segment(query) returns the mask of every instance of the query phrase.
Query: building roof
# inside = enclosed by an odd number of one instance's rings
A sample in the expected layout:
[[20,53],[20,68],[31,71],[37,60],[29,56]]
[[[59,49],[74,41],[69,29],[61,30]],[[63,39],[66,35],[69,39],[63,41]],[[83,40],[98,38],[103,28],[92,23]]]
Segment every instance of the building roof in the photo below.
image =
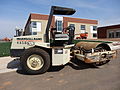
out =
[[98,27],[98,30],[109,29],[111,29],[120,28],[120,24],[116,24],[118,25],[112,25],[108,26]]
[[[98,24],[98,21],[97,20],[85,19],[78,18],[68,17],[63,17],[66,21],[71,22],[81,23],[92,24]],[[31,19],[42,20],[48,20],[49,15],[39,14],[31,13],[27,21],[25,28],[26,28],[27,25]],[[53,15],[53,17],[54,17],[54,16]]]
[[[70,22],[74,22],[83,23],[96,24],[98,24],[98,21],[96,20],[85,19],[77,18],[67,17],[63,17],[65,18]],[[30,15],[32,20],[33,19],[44,20],[48,20],[48,17],[49,15],[38,14],[32,13]]]
[[98,24],[98,21],[97,20],[85,19],[78,18],[68,17],[63,17],[69,22],[73,22],[80,23],[93,24]]
[[48,20],[48,15],[40,14],[30,13],[29,17],[25,26],[26,29],[26,27],[30,20],[31,22],[31,19],[42,20]]
[[48,20],[48,15],[39,14],[31,13],[30,16],[31,19],[44,20]]

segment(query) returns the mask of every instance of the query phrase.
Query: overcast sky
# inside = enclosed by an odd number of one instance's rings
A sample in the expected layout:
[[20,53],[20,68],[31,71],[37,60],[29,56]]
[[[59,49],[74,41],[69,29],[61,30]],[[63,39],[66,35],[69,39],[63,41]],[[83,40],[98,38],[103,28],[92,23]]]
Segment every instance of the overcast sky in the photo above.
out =
[[56,5],[60,6],[69,7],[76,9],[77,12],[71,17],[74,17],[88,19],[94,19],[99,21],[99,26],[103,26],[116,24],[120,24],[120,0],[0,0],[0,38],[6,37],[10,37],[10,38],[14,36],[15,32],[15,27],[18,26],[20,28],[24,28],[26,22],[30,13],[34,13],[49,14],[50,8],[52,5]]

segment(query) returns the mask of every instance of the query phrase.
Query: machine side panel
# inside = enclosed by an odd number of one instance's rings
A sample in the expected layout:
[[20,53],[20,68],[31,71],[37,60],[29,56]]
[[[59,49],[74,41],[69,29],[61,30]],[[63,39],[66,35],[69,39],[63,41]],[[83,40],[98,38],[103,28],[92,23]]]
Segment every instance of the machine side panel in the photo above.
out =
[[50,48],[50,43],[44,43],[44,40],[42,40],[42,35],[41,37],[36,35],[37,36],[33,35],[35,36],[32,35],[28,35],[30,36],[25,36],[15,37],[13,38],[10,52],[11,52],[11,56],[13,57],[17,57],[21,56],[21,55],[25,49],[29,49],[29,48],[37,46],[46,48]]
[[11,49],[27,49],[31,47],[38,46],[45,47],[46,48],[50,48],[50,44],[48,43],[44,43],[43,36],[39,37],[41,36],[34,36],[36,35],[32,36],[34,35],[28,35],[30,36],[26,36],[14,37],[12,41]]
[[52,65],[55,66],[64,65],[70,61],[70,49],[58,48],[52,48]]

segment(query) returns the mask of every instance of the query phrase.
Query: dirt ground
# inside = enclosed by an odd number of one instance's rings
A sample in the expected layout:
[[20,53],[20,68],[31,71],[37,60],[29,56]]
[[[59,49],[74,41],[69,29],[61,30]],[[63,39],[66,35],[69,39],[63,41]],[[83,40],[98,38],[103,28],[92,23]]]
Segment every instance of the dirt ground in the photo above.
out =
[[52,68],[47,72],[41,75],[27,75],[20,70],[12,71],[13,72],[1,73],[0,76],[0,90],[120,90],[120,53],[118,53],[118,57],[107,64],[100,67],[94,67],[90,65],[86,64],[82,63],[84,62],[76,61],[78,60],[69,63],[63,67],[54,67]]

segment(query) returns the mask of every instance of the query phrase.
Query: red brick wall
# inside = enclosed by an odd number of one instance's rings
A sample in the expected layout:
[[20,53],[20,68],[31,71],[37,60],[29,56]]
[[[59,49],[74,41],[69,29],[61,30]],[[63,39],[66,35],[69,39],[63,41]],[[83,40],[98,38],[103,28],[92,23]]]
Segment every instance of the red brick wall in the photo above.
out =
[[69,26],[67,25],[69,21],[70,22],[80,23],[91,24],[98,24],[98,21],[96,20],[83,19],[77,18],[65,17],[63,17],[63,23],[64,21],[63,26],[65,27]]
[[111,29],[115,29],[120,28],[120,24],[116,25],[114,25],[102,27],[99,27],[97,31],[98,33],[98,38],[107,38],[107,30]]
[[105,28],[98,28],[97,31],[98,38],[107,38],[107,29]]
[[[30,15],[26,24],[25,28],[26,28],[31,19],[42,20],[48,20],[49,16],[48,15],[38,14],[30,14]],[[54,26],[55,24],[55,17],[53,15],[51,26]]]
[[[65,29],[68,25],[67,26],[68,22],[82,23],[91,24],[98,24],[98,21],[96,20],[82,19],[78,18],[64,17],[63,18],[63,26]],[[25,29],[26,27],[30,21],[31,19],[44,20],[48,20],[49,15],[48,17],[48,15],[38,14],[32,14],[34,13],[30,14],[30,15],[26,24]],[[52,21],[51,26],[55,27],[55,18],[54,15]]]

